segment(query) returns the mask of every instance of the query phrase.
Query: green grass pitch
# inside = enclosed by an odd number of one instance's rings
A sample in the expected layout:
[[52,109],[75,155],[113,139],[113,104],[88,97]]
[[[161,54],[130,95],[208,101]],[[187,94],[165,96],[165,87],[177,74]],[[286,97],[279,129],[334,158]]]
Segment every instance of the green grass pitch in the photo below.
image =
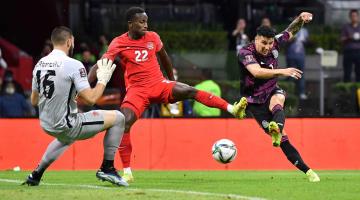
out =
[[80,200],[127,199],[131,200],[160,199],[174,200],[183,199],[189,200],[216,199],[239,199],[250,200],[273,199],[286,200],[297,199],[301,200],[312,199],[320,200],[335,199],[348,200],[360,199],[360,171],[317,171],[322,181],[318,183],[312,183],[308,182],[305,175],[298,171],[134,171],[135,181],[128,188],[118,187],[114,186],[107,182],[98,181],[95,176],[95,171],[49,171],[45,173],[42,184],[37,187],[20,186],[20,184],[30,172],[26,172],[0,171],[0,200],[15,200],[22,199],[27,200],[56,199],[66,200],[73,199]]

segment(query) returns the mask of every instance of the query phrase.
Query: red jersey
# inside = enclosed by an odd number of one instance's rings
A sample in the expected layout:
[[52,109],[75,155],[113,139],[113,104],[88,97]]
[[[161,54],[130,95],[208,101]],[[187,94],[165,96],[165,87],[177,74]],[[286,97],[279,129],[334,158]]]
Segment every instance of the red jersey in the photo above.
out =
[[121,60],[121,65],[124,69],[125,84],[128,87],[132,85],[142,85],[149,86],[165,79],[160,69],[160,66],[157,60],[156,52],[160,51],[163,46],[162,42],[158,34],[151,31],[147,31],[143,37],[137,40],[134,40],[129,37],[127,32],[113,39],[109,46],[108,51],[102,56],[114,61],[114,60],[118,55]]

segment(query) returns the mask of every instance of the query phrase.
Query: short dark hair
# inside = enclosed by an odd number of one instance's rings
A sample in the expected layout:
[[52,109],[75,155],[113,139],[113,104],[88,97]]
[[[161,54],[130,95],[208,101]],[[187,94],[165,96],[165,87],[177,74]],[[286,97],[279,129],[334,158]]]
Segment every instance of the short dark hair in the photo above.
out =
[[131,7],[128,9],[127,10],[125,14],[126,18],[127,21],[131,21],[136,14],[140,13],[144,13],[146,11],[143,8],[139,7]]
[[53,29],[51,36],[51,40],[54,46],[55,45],[61,45],[65,43],[67,39],[74,35],[73,34],[70,28],[63,26],[58,26]]
[[265,26],[261,26],[257,28],[256,31],[257,35],[259,36],[263,36],[267,38],[274,38],[276,34],[274,30],[275,29],[270,28],[272,27]]
[[356,9],[352,9],[349,11],[349,15],[350,17],[352,13],[354,13],[358,14],[358,10]]

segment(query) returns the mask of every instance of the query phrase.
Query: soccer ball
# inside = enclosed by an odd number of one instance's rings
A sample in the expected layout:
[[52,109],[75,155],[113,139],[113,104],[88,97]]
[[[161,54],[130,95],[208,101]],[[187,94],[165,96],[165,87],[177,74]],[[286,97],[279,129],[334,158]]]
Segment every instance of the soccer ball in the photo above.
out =
[[216,141],[212,147],[212,155],[215,160],[219,162],[224,164],[232,162],[235,158],[237,154],[237,149],[235,145],[231,140],[227,139],[223,139]]

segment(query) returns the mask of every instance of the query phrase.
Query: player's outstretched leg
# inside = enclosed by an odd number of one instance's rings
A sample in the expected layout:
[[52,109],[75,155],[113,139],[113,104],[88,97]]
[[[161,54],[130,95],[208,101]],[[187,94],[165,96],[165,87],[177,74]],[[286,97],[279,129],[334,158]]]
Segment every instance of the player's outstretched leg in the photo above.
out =
[[198,90],[196,94],[194,99],[199,102],[209,107],[213,107],[228,111],[228,112],[232,114],[237,118],[241,119],[245,117],[245,110],[247,105],[247,101],[245,97],[242,97],[239,102],[232,105],[228,103],[223,99],[219,97],[215,96],[210,93],[204,91]]
[[290,143],[287,135],[282,136],[280,147],[286,156],[289,161],[296,167],[307,175],[310,182],[319,182],[320,180],[319,176],[311,169],[305,164],[301,157],[299,153],[294,146]]
[[124,115],[120,112],[119,111],[115,111],[116,114],[116,118],[113,126],[107,130],[107,131],[104,138],[104,157],[103,162],[100,169],[96,172],[96,177],[101,180],[103,181],[107,181],[114,184],[119,186],[123,186],[127,187],[128,183],[120,176],[114,166],[114,160],[115,154],[117,150],[119,147],[121,139],[122,139],[125,127],[125,119]]
[[245,117],[245,111],[247,104],[246,98],[241,98],[239,102],[232,105],[220,97],[206,91],[195,89],[195,88],[188,85],[180,82],[176,82],[176,83],[172,90],[173,101],[181,101],[187,99],[193,99],[207,106],[213,108],[217,108],[228,112],[233,115],[237,118],[241,118],[240,119]]
[[239,102],[232,105],[228,103],[223,99],[210,93],[205,91],[197,90],[194,99],[199,102],[209,107],[218,108],[227,111],[233,115],[237,118],[241,119],[245,117],[245,112],[247,104],[247,101],[245,97],[242,97]]
[[53,162],[61,155],[65,152],[65,150],[71,145],[69,144],[65,144],[56,139],[54,139],[48,146],[44,154],[40,163],[36,169],[30,174],[22,185],[37,186],[39,185],[43,174],[45,171],[50,165]]

